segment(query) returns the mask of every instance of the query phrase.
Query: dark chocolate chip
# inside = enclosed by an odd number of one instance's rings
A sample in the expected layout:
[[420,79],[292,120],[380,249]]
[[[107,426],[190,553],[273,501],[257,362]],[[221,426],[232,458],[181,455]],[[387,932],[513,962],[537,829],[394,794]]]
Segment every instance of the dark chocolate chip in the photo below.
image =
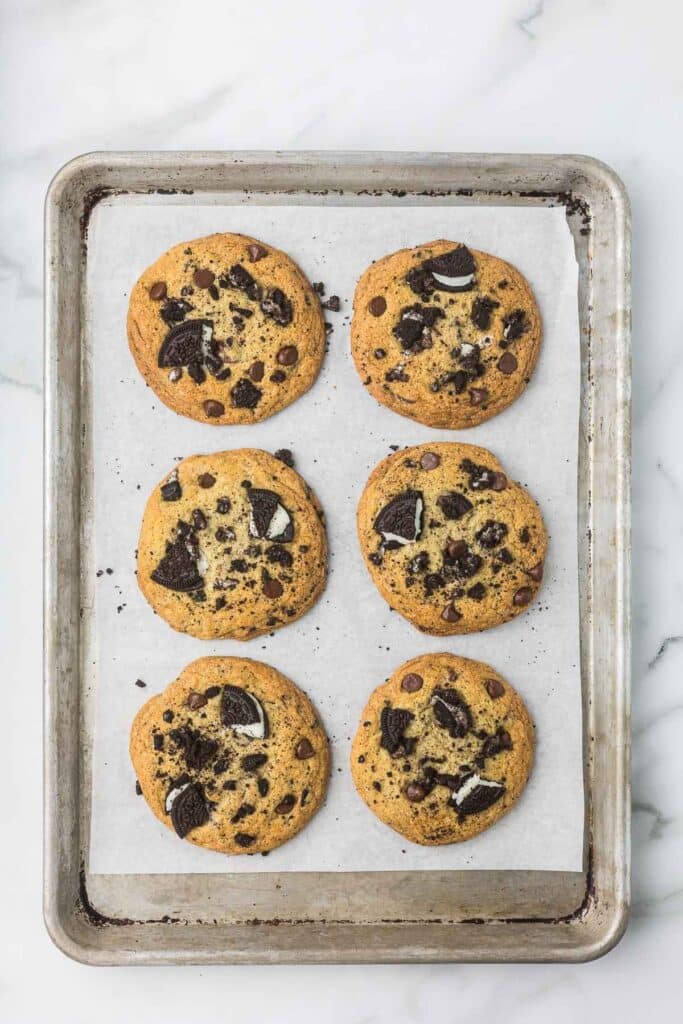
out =
[[205,489],[209,489],[215,485],[216,479],[212,474],[208,473],[202,473],[198,478],[198,483],[201,488]]
[[386,299],[382,296],[374,296],[369,302],[367,307],[370,314],[376,317],[382,316],[386,310],[387,306]]
[[306,737],[298,742],[295,749],[295,757],[300,760],[304,760],[314,756],[315,751],[310,741]]
[[540,582],[543,578],[544,568],[544,562],[540,562],[531,568],[532,569],[527,570],[527,574],[531,577],[530,578],[536,582]]
[[193,710],[198,710],[207,704],[207,699],[205,695],[196,691],[191,691],[186,700],[186,703],[189,708]]
[[265,367],[263,361],[258,360],[251,364],[248,371],[250,379],[257,383],[263,379]]
[[495,472],[493,475],[493,480],[491,486],[492,489],[497,492],[501,491],[507,488],[508,483],[506,475],[501,472]]
[[247,248],[250,262],[254,263],[268,255],[268,249],[257,243],[250,243]]
[[154,301],[159,301],[165,299],[167,295],[167,287],[165,282],[155,282],[149,290],[149,297]]
[[289,345],[280,349],[277,354],[277,362],[282,365],[287,366],[294,365],[298,359],[298,350],[295,346]]
[[506,548],[502,548],[497,554],[499,559],[505,564],[512,564],[514,559],[510,551]]
[[243,848],[247,848],[253,845],[256,840],[256,837],[252,835],[240,832],[235,834],[235,841],[237,845]]
[[497,363],[497,367],[503,374],[510,375],[517,369],[518,365],[517,359],[515,357],[510,351],[506,351],[500,358]]
[[204,411],[207,417],[212,418],[219,418],[225,413],[225,407],[221,402],[214,400],[206,400],[203,404]]
[[285,381],[286,375],[284,371],[280,370],[275,370],[270,376],[270,381],[276,383],[281,383]]
[[441,617],[444,621],[454,623],[459,621],[462,617],[461,613],[457,610],[453,604],[448,604],[442,612]]
[[264,595],[273,600],[283,595],[283,587],[279,580],[269,577],[264,579],[262,587]]
[[170,723],[174,720],[174,714],[172,710],[168,709],[163,712],[162,717],[165,722]]
[[163,749],[164,743],[164,739],[161,733],[155,732],[153,735],[153,747],[155,751],[159,751]]
[[419,691],[423,685],[423,678],[419,675],[415,673],[409,673],[402,678],[401,687],[404,691],[411,693]]
[[471,405],[478,406],[486,403],[489,397],[489,393],[487,389],[481,388],[471,388],[469,391]]
[[430,471],[438,467],[441,461],[440,456],[432,452],[426,452],[421,456],[420,463],[423,470]]
[[498,699],[504,694],[504,685],[497,679],[490,678],[485,680],[484,684],[489,696],[493,699]]
[[275,808],[275,813],[281,815],[289,814],[296,804],[296,797],[292,794],[287,794],[278,804]]
[[525,606],[530,602],[533,596],[533,592],[531,588],[527,587],[522,587],[515,592],[513,599],[513,604],[516,606]]
[[255,387],[253,383],[247,378],[243,377],[235,384],[231,390],[231,398],[233,406],[237,408],[245,408],[254,409],[258,404],[262,396],[262,391]]
[[195,270],[193,277],[193,282],[196,287],[207,289],[214,283],[215,277],[214,273],[208,269],[199,268]]
[[418,782],[410,782],[403,791],[407,799],[412,802],[422,802],[428,794],[427,788],[422,784]]
[[209,699],[213,699],[220,694],[220,687],[216,686],[211,686],[204,691],[204,695]]

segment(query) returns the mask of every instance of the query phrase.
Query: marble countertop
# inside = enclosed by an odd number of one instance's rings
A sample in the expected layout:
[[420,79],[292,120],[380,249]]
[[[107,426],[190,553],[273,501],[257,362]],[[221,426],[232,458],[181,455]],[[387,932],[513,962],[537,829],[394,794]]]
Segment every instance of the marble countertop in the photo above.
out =
[[[683,749],[678,739],[683,709],[683,467],[678,446],[683,423],[683,350],[680,341],[683,313],[680,168],[682,163],[680,44],[683,15],[674,3],[654,0],[645,11],[633,0],[500,0],[483,5],[441,0],[419,7],[412,0],[278,3],[143,3],[131,0],[6,0],[2,14],[3,145],[0,160],[0,284],[4,325],[0,357],[1,484],[5,540],[0,557],[0,626],[8,667],[3,700],[4,841],[1,850],[3,956],[0,961],[0,1017],[8,1022],[117,1020],[186,1021],[220,1002],[222,1018],[285,1022],[311,1017],[341,1024],[469,1020],[500,1015],[507,1022],[601,1020],[605,1013],[628,1023],[679,1004],[679,951],[683,938]],[[617,169],[631,194],[634,221],[633,842],[633,914],[626,936],[615,950],[597,963],[579,966],[427,966],[90,970],[68,960],[51,945],[41,921],[41,698],[42,202],[49,179],[68,158],[91,149],[174,149],[269,148],[583,152],[599,157]]]

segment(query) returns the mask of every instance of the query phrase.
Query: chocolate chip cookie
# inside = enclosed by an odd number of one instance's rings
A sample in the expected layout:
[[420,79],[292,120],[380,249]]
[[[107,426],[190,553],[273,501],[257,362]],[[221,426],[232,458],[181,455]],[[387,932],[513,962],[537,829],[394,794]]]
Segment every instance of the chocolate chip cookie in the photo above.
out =
[[156,817],[188,842],[229,854],[265,852],[277,847],[299,832],[316,812],[324,799],[329,769],[328,740],[309,700],[296,685],[272,667],[257,661],[230,657],[205,657],[191,663],[163,693],[150,699],[139,711],[133,723],[130,738],[130,754],[141,791]]
[[178,413],[209,424],[248,424],[267,418],[296,400],[310,388],[319,373],[324,351],[325,327],[319,299],[298,266],[284,253],[245,235],[220,233],[179,245],[168,251],[142,274],[131,294],[128,318],[128,335],[131,352],[142,375],[163,402]]
[[313,492],[295,470],[280,459],[260,450],[246,448],[187,458],[178,464],[155,488],[146,505],[138,544],[137,577],[141,590],[156,612],[177,630],[205,639],[222,637],[245,640],[293,622],[313,605],[325,586],[327,559],[327,545],[322,511]]
[[368,267],[356,287],[351,335],[352,353],[361,381],[382,405],[429,426],[450,429],[469,428],[496,415],[518,398],[530,380],[541,344],[541,317],[529,283],[513,266],[494,256],[452,241],[438,240],[389,255]]
[[401,665],[388,681],[374,691],[363,711],[351,752],[351,772],[359,795],[378,818],[411,841],[425,845],[438,845],[464,841],[488,828],[512,808],[524,788],[532,765],[535,729],[522,699],[502,676],[486,664],[445,653],[422,655]]
[[539,507],[522,486],[509,480],[498,460],[486,449],[463,444],[445,442],[409,447],[384,459],[371,474],[358,505],[357,522],[361,550],[374,583],[389,605],[423,631],[437,636],[485,630],[515,617],[529,605],[542,582],[546,549],[546,534]]

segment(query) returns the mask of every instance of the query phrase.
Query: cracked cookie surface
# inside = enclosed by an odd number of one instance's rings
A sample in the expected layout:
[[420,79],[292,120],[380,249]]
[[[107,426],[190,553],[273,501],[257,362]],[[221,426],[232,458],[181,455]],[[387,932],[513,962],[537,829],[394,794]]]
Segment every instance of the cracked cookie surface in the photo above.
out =
[[490,827],[514,806],[524,788],[531,769],[535,742],[533,724],[521,697],[500,674],[484,663],[444,653],[421,655],[401,665],[387,681],[373,692],[362,713],[351,751],[351,772],[358,794],[379,819],[413,842],[429,846],[465,841]]
[[246,640],[295,621],[315,603],[324,588],[327,569],[327,545],[322,511],[312,490],[292,467],[265,451],[247,448],[185,458],[154,488],[145,508],[138,545],[137,581],[148,602],[173,628],[200,638],[228,638]]
[[257,853],[274,849],[299,832],[317,811],[324,799],[329,771],[329,748],[325,732],[307,696],[292,682],[271,666],[256,661],[230,657],[204,657],[190,664],[164,692],[150,699],[138,712],[131,728],[130,755],[142,793],[155,816],[180,837],[194,844],[228,854]]
[[539,508],[526,489],[508,479],[500,462],[487,449],[444,441],[403,449],[380,462],[368,479],[357,509],[357,526],[361,550],[373,582],[388,604],[424,632],[436,635],[462,634],[487,629],[515,617],[531,603],[542,582],[547,537]]
[[324,352],[325,330],[319,298],[297,265],[283,252],[242,234],[216,234],[175,246],[144,271],[131,292],[128,317],[128,343],[140,373],[164,403],[178,413],[209,424],[248,424],[263,420],[295,401],[311,387],[319,372]]
[[396,412],[430,426],[449,429],[469,428],[498,414],[520,396],[529,381],[539,353],[542,332],[540,312],[528,282],[513,266],[494,256],[452,241],[438,240],[394,253],[375,262],[364,272],[356,288],[351,334],[352,353],[361,381],[378,401]]

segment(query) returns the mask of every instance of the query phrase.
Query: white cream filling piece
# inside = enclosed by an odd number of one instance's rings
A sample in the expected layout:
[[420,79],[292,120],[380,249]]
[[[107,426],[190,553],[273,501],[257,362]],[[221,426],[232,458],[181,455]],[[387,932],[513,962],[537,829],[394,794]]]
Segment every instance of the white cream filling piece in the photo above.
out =
[[457,277],[451,277],[439,274],[432,271],[432,276],[437,283],[447,287],[463,287],[468,285],[474,281],[474,273],[468,275]]

